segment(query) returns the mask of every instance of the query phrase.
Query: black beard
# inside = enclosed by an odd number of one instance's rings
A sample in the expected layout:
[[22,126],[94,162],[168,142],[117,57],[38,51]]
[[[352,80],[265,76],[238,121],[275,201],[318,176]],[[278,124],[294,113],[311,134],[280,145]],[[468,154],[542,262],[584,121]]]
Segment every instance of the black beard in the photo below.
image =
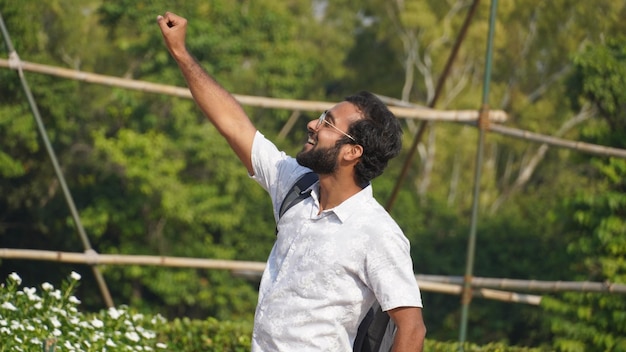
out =
[[314,172],[318,174],[332,174],[337,168],[337,157],[340,150],[340,146],[336,145],[331,148],[314,148],[308,151],[302,151],[297,154],[296,159],[298,163],[302,166],[310,168]]

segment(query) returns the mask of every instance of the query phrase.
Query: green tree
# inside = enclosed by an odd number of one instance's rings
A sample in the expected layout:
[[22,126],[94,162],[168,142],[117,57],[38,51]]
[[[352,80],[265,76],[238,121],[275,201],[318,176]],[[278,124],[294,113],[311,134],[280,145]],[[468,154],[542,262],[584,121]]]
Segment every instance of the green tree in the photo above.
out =
[[[626,160],[614,158],[581,158],[581,162],[588,162],[592,165],[593,177],[596,181],[595,188],[582,191],[570,201],[572,220],[568,228],[569,252],[583,259],[573,264],[579,280],[626,283]],[[571,80],[570,93],[575,102],[589,101],[600,110],[599,118],[584,130],[586,140],[626,149],[626,37],[608,38],[605,43],[588,46],[585,51],[574,59],[575,70]],[[564,351],[625,351],[626,347],[626,302],[623,296],[608,294],[578,294],[570,293],[549,302],[545,307],[553,313],[551,328],[555,336],[555,346]]]
[[[0,0],[0,9],[22,60],[181,86],[185,83],[163,44],[154,17],[169,9],[190,19],[188,47],[205,68],[233,93],[276,97],[335,101],[361,88],[426,106],[471,2],[467,1],[330,1],[162,1]],[[273,243],[274,222],[266,195],[247,175],[228,146],[189,100],[95,85],[26,73],[91,242],[100,253],[149,254],[264,261]],[[619,189],[623,171],[620,160],[588,159],[577,154],[489,134],[483,175],[476,275],[550,280],[597,279],[624,280],[610,274],[610,268],[621,268],[620,255],[614,256],[623,209]],[[624,31],[624,1],[531,0],[499,2],[490,102],[492,106],[509,112],[507,125],[573,139],[583,134],[588,141],[623,147],[623,115],[608,113],[612,102],[624,102],[619,90],[606,88],[604,74],[588,71],[606,61],[596,49],[597,58],[569,59],[587,44]],[[440,123],[432,125],[392,213],[411,241],[417,274],[462,275],[470,210],[476,136],[473,126]],[[83,250],[14,71],[0,69],[0,241],[3,247],[79,251]],[[216,271],[138,267],[104,267],[104,275],[117,302],[172,316],[214,316],[231,319],[250,318],[256,299],[256,282]],[[472,306],[470,340],[478,342],[503,341],[535,346],[551,341],[551,333],[563,340],[586,344],[584,337],[545,328],[542,309],[477,300]],[[489,2],[481,2],[437,108],[476,109],[480,100]],[[458,297],[425,292],[425,314],[431,338],[455,339],[458,328]],[[305,135],[304,120],[315,117],[305,112],[285,139],[275,139],[292,112],[247,108],[257,127],[291,154],[297,150]],[[6,259],[0,272],[16,271],[33,283],[61,279],[70,267]],[[401,155],[374,184],[375,195],[383,204],[393,188],[406,155]],[[102,303],[91,275],[85,275],[79,294],[87,309],[101,308]],[[567,76],[575,68],[579,82],[568,87],[586,87],[584,91],[567,94]],[[405,146],[410,144],[417,124],[406,121]],[[602,328],[602,320],[593,314],[585,324]],[[571,300],[564,299],[563,318],[571,317]],[[585,243],[576,232],[597,234]],[[574,212],[579,223],[563,223]],[[589,300],[584,306],[595,307],[605,302]],[[579,191],[585,196],[564,204]],[[606,306],[619,307],[610,295]],[[71,270],[88,271],[84,266],[71,266]]]
[[[191,101],[27,74],[86,230],[96,250],[102,253],[147,254],[264,261],[273,243],[274,223],[267,196],[255,185],[214,128],[205,122]],[[194,1],[176,2],[120,1],[114,2],[61,0],[44,2],[28,1],[18,3],[0,2],[21,59],[120,76],[183,86],[183,79],[165,47],[155,22],[156,15],[170,9],[190,18],[189,48],[199,61],[234,93],[294,98],[322,99],[326,93],[324,79],[341,59],[341,55],[331,58],[315,47],[324,42],[328,52],[338,52],[315,30],[319,25],[306,1],[279,3],[273,1],[215,2]],[[1,71],[9,85],[2,85],[2,150],[1,181],[3,211],[0,229],[4,247],[76,251],[82,250],[46,155],[39,145],[39,139],[14,71]],[[256,284],[225,272],[137,267],[103,267],[105,277],[116,300],[173,315],[207,315],[234,318],[251,316],[256,300]],[[247,109],[259,128],[270,136],[276,135],[290,112]],[[6,261],[1,270],[20,271],[32,281],[48,278],[58,271],[18,261]],[[102,305],[92,281],[81,288],[87,308]],[[283,141],[285,145],[302,142],[305,128]]]

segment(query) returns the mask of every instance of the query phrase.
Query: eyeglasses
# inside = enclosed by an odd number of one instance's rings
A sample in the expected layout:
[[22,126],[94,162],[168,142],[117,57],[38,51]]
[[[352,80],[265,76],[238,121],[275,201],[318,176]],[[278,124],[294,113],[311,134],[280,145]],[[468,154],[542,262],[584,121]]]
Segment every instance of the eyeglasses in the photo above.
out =
[[326,120],[326,117],[329,112],[330,111],[326,110],[320,116],[316,125],[315,129],[318,130],[323,123],[324,123],[331,127],[343,135],[347,137],[353,141],[353,142],[357,143],[354,137],[353,137],[345,132],[344,132],[338,128],[332,123],[330,121]]

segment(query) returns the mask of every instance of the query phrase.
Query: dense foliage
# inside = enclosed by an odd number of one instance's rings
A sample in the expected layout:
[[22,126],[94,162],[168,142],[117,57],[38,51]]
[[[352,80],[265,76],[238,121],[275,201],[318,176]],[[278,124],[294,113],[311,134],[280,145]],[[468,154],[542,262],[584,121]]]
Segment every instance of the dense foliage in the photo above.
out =
[[[570,253],[582,259],[575,264],[578,279],[602,282],[626,282],[626,160],[613,158],[593,158],[588,159],[594,170],[592,177],[599,181],[595,192],[581,192],[570,200],[568,206],[574,216],[566,230],[567,237],[571,241],[567,248]],[[626,149],[626,37],[608,40],[604,45],[592,46],[575,58],[575,72],[570,90],[574,99],[583,96],[594,104],[600,112],[597,122],[584,130],[581,137],[592,142],[609,145]],[[568,293],[558,300],[546,302],[547,308],[555,313],[551,320],[552,330],[557,334],[556,345],[563,350],[572,351],[602,350],[609,351],[626,351],[626,300],[623,296]]]
[[[335,101],[362,88],[421,106],[431,103],[437,83],[471,1],[367,0],[361,2],[309,0],[200,1],[0,0],[0,11],[21,60],[97,73],[181,86],[185,83],[163,44],[154,18],[168,9],[189,18],[188,47],[205,68],[233,93],[281,98]],[[249,178],[232,151],[189,100],[25,72],[91,244],[97,252],[264,261],[273,244],[274,222],[265,193]],[[626,283],[625,161],[488,134],[483,165],[475,272],[476,276],[547,280],[587,280]],[[626,32],[626,3],[622,1],[525,0],[499,2],[489,105],[508,112],[507,126],[625,149],[626,42],[617,35]],[[471,210],[476,138],[474,127],[449,123],[430,123],[391,213],[411,240],[416,274],[463,275]],[[80,252],[84,251],[15,71],[0,68],[0,247]],[[472,302],[468,338],[474,343],[550,347],[566,351],[624,349],[624,295],[571,293],[545,295],[542,307],[481,300]],[[101,270],[117,305],[126,305],[145,314],[161,314],[175,323],[167,324],[174,337],[186,330],[212,331],[210,320],[233,321],[232,332],[250,323],[256,301],[256,279],[219,271],[128,266],[101,266]],[[436,106],[442,109],[476,109],[480,106],[489,2],[480,3]],[[0,261],[2,277],[18,271],[26,285],[60,281],[70,269],[83,274],[83,282],[76,293],[86,311],[97,312],[104,307],[94,279],[85,266],[13,260]],[[304,138],[304,124],[316,114],[303,112],[289,133],[280,134],[292,111],[245,107],[257,127],[290,154],[298,150]],[[459,297],[424,291],[426,323],[432,340],[455,341],[459,327]],[[418,123],[406,120],[405,151],[374,184],[375,195],[384,204],[395,184]],[[5,46],[0,46],[0,58],[9,57]]]

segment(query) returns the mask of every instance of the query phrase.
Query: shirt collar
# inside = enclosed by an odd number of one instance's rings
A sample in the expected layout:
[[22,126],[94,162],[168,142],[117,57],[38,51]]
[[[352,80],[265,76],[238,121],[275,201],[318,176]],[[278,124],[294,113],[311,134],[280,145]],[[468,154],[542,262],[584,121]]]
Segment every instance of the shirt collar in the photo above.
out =
[[[341,222],[345,222],[351,215],[360,210],[363,204],[373,197],[373,193],[371,183],[364,188],[360,191],[349,198],[337,206],[331,209],[326,210],[323,212],[333,212],[338,218]],[[312,191],[312,195],[319,207],[319,182],[311,186]]]

